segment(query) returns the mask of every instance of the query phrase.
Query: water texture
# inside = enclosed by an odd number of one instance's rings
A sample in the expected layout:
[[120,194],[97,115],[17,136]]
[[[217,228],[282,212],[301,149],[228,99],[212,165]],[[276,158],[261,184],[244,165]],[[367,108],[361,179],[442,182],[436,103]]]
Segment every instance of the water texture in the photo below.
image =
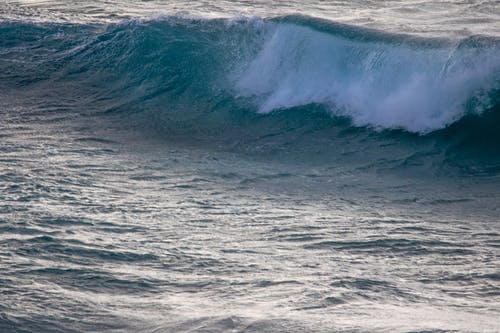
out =
[[0,3],[0,332],[499,332],[500,305],[500,35],[498,3],[490,1],[281,2],[257,1],[172,2],[10,1]]

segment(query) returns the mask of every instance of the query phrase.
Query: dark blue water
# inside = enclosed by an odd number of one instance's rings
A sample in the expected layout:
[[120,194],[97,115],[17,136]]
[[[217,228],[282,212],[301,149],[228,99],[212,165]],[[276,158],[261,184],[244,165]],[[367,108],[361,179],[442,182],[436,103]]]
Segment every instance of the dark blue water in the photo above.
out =
[[0,12],[7,13],[0,26],[0,332],[499,332],[500,264],[500,40],[493,33],[453,37],[386,30],[299,15],[276,15],[270,18],[198,18],[167,15],[155,19],[102,22],[98,20],[70,20],[74,11],[59,9],[69,15],[29,20],[25,11],[43,8],[10,1]]

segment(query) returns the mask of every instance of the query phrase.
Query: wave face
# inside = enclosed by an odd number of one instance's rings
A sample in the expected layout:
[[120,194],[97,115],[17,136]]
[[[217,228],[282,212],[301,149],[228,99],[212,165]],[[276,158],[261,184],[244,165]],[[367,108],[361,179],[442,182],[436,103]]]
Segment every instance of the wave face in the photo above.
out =
[[500,40],[478,36],[456,41],[419,38],[367,30],[300,16],[289,16],[265,20],[257,18],[225,19],[197,19],[166,17],[151,21],[128,21],[112,25],[37,24],[18,22],[1,22],[0,26],[2,58],[0,64],[1,85],[5,89],[25,89],[45,96],[50,89],[56,96],[70,96],[95,111],[161,114],[163,121],[174,123],[181,121],[189,128],[213,125],[220,128],[226,125],[215,122],[227,120],[242,110],[263,114],[300,108],[305,113],[322,108],[334,115],[348,118],[354,126],[370,127],[377,130],[400,129],[413,133],[426,134],[447,128],[460,121],[486,117],[491,128],[498,128],[498,113],[500,81]]

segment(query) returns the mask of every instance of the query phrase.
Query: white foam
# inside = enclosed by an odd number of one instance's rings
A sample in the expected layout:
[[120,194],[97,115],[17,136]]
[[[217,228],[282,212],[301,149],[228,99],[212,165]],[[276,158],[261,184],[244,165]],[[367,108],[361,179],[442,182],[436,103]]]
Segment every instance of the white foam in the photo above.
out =
[[[356,126],[370,126],[377,129],[400,128],[413,132],[424,133],[443,128],[460,118],[467,112],[480,112],[488,106],[487,94],[498,82],[500,67],[499,49],[456,46],[427,47],[410,44],[373,41],[350,40],[339,36],[316,31],[311,28],[289,24],[276,24],[275,29],[258,54],[238,78],[235,87],[238,96],[255,97],[259,104],[259,111],[263,113],[314,103],[328,105],[335,114],[350,117]],[[480,100],[475,107],[471,107],[473,99]]]

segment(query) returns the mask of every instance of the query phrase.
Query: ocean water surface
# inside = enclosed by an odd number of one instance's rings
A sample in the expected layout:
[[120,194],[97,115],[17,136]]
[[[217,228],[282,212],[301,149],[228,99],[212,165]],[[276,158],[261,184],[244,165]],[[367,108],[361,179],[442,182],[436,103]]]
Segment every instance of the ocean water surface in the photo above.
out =
[[500,302],[500,7],[497,1],[199,1],[129,1],[3,0],[0,7],[0,332],[499,332]]

